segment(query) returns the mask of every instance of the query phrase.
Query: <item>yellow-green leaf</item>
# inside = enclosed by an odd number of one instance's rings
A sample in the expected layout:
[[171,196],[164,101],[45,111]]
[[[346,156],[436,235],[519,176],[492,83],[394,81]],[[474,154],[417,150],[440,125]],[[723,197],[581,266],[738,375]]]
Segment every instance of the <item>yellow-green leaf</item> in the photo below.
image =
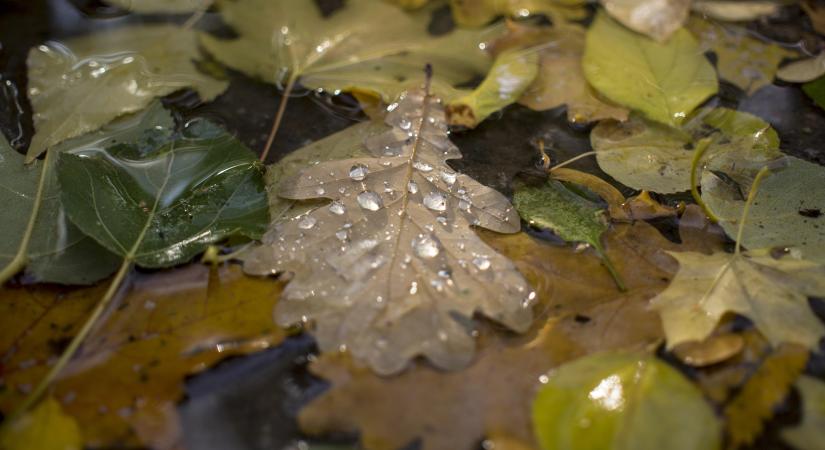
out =
[[541,447],[545,450],[568,449],[630,450],[710,450],[719,448],[721,440],[720,425],[710,406],[704,400],[701,391],[674,369],[653,357],[635,353],[603,353],[586,357],[564,365],[549,374],[549,381],[540,391],[533,404],[533,426]]
[[83,443],[80,430],[75,420],[64,412],[60,404],[53,397],[46,397],[37,407],[26,414],[10,422],[4,422],[0,428],[0,447],[4,450],[79,450],[83,448]]
[[700,104],[717,92],[718,86],[715,70],[701,52],[696,40],[684,29],[677,30],[666,43],[659,43],[625,28],[604,13],[599,13],[587,33],[583,61],[583,68],[587,81],[608,99],[641,112],[652,120],[671,126],[677,126]]

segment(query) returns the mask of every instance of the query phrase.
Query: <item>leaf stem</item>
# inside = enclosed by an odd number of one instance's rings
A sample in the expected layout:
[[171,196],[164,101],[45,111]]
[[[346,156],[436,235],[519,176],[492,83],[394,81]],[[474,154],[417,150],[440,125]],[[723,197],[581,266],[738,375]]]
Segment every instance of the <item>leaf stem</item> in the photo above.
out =
[[46,182],[50,174],[52,166],[52,152],[48,152],[42,166],[36,194],[32,206],[32,211],[30,215],[29,221],[23,235],[17,252],[13,258],[0,272],[0,285],[4,284],[7,280],[24,268],[28,262],[28,249],[37,221],[46,188]]
[[691,164],[690,175],[690,186],[691,194],[695,201],[702,209],[711,222],[719,222],[720,219],[714,214],[703,200],[698,189],[698,178],[699,172],[698,168],[702,158],[711,144],[711,138],[704,138],[698,141]]
[[618,271],[613,264],[611,260],[601,246],[597,247],[594,247],[597,253],[601,260],[613,279],[617,287],[620,292],[626,292],[627,290],[626,286],[621,275]]
[[586,157],[592,156],[597,154],[599,152],[593,151],[589,151],[576,156],[563,162],[556,165],[548,169],[550,173],[555,170],[566,166]]
[[131,260],[125,259],[106,292],[80,330],[73,338],[69,345],[63,352],[58,360],[48,373],[27,397],[22,404],[15,409],[8,422],[12,422],[19,417],[40,400],[45,392],[73,357],[100,317],[116,296],[122,281],[132,265]]
[[770,171],[768,166],[763,166],[757,174],[752,184],[746,201],[741,216],[737,231],[735,248],[734,253],[735,255],[739,255],[741,251],[741,241],[744,229],[744,225],[750,210],[750,208],[754,201],[759,187],[763,179]]
[[298,77],[296,71],[291,71],[285,88],[283,92],[275,118],[266,143],[260,157],[260,161],[265,161],[267,157],[277,133],[284,115],[288,100],[290,96]]

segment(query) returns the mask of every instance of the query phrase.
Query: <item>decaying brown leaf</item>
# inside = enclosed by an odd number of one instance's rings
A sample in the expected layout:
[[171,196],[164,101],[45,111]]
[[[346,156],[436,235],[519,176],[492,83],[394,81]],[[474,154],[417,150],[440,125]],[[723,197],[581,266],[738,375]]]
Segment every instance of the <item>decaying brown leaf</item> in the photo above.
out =
[[816,0],[805,0],[800,3],[802,8],[808,16],[814,29],[817,33],[825,35],[825,5],[816,2]]
[[559,22],[552,28],[538,27],[516,23],[508,23],[508,33],[492,45],[494,53],[512,47],[532,48],[539,53],[540,59],[539,74],[518,102],[534,110],[547,110],[567,104],[567,117],[571,122],[584,123],[610,118],[621,120],[627,120],[629,111],[602,98],[586,81],[581,66],[581,60],[584,49],[584,29],[578,25]]
[[775,407],[786,397],[792,386],[805,367],[809,354],[804,347],[791,344],[784,344],[768,357],[757,371],[752,375],[739,393],[724,409],[729,435],[728,447],[733,449],[750,444],[762,433],[765,420],[773,415]]
[[647,307],[647,300],[666,286],[676,264],[661,250],[681,247],[665,239],[651,226],[643,222],[618,224],[605,235],[606,253],[615,261],[628,287],[627,293],[619,292],[609,274],[601,268],[601,260],[593,251],[577,252],[569,246],[551,245],[522,234],[504,236],[488,232],[480,233],[490,245],[512,259],[537,289],[539,302],[535,309],[541,318],[526,336],[505,335],[485,327],[481,332],[478,355],[473,365],[461,372],[442,372],[420,363],[394,378],[382,378],[355,364],[347,356],[326,354],[312,365],[313,372],[332,382],[332,388],[302,411],[299,418],[302,428],[311,434],[339,431],[360,431],[363,445],[368,450],[396,449],[420,438],[423,450],[470,450],[487,436],[494,442],[500,439],[519,443],[519,449],[536,446],[530,426],[530,403],[546,372],[562,363],[596,351],[626,348],[649,348],[663,337],[660,325]]
[[516,331],[526,331],[532,320],[531,308],[535,295],[511,262],[478,239],[470,225],[510,234],[520,230],[519,216],[503,195],[450,168],[445,160],[461,158],[460,151],[448,138],[444,107],[438,99],[421,89],[409,92],[388,108],[385,131],[366,140],[365,147],[373,157],[329,161],[315,165],[282,182],[278,195],[297,200],[328,198],[333,202],[273,226],[260,245],[244,259],[246,272],[262,275],[288,270],[295,273],[275,314],[280,325],[314,322],[314,333],[323,352],[345,347],[375,370],[385,374],[401,371],[412,358],[422,354],[442,368],[459,369],[470,362],[475,348],[471,319],[476,311]]
[[[230,355],[248,353],[276,344],[284,338],[284,332],[272,325],[271,310],[278,298],[283,284],[244,276],[236,265],[213,271],[203,266],[190,267],[154,275],[139,275],[129,289],[95,329],[54,385],[53,394],[68,414],[78,421],[87,447],[136,447],[144,445],[157,449],[171,449],[179,443],[175,405],[183,393],[183,380],[186,375],[197,372]],[[105,286],[71,291],[46,287],[2,289],[0,339],[0,409],[8,414],[44,375],[100,298]]]

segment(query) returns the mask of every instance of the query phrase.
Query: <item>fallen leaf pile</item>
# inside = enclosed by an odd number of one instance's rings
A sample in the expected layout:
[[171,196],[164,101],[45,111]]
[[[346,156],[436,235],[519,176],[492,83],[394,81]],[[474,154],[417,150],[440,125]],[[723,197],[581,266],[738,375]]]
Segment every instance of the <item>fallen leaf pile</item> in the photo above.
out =
[[[656,449],[825,448],[825,387],[822,376],[825,282],[825,176],[818,123],[825,120],[825,11],[821,1],[623,0],[108,0],[31,6],[49,22],[2,41],[0,141],[0,450],[115,448],[185,449],[193,429],[183,402],[189,378],[218,376],[221,361],[280,346],[288,333],[303,333],[314,350],[278,363],[309,382],[284,383],[291,400],[272,405],[301,436],[276,436],[262,413],[221,413],[221,428],[244,436],[259,421],[268,427],[253,439],[265,447],[276,441],[311,450],[353,435],[364,450],[447,450]],[[30,6],[1,8],[16,18]]]

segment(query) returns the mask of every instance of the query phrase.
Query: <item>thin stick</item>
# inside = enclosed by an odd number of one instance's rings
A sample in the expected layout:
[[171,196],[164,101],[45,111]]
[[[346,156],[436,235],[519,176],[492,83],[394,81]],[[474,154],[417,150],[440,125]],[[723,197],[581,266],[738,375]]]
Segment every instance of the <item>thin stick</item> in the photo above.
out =
[[557,169],[564,167],[573,163],[581,159],[591,156],[595,155],[599,152],[593,151],[589,151],[576,156],[550,168],[549,173]]
[[260,157],[260,161],[265,161],[267,157],[282,121],[289,97],[297,80],[296,72],[292,71],[289,76],[287,84],[282,94],[282,97],[270,132],[262,153]]
[[80,331],[73,338],[69,345],[49,372],[40,382],[34,390],[26,398],[23,403],[18,406],[11,415],[7,423],[11,423],[18,418],[32,406],[41,400],[42,396],[73,357],[100,317],[106,310],[116,296],[124,277],[131,267],[131,261],[125,258],[114,279],[110,284],[104,296],[97,304],[94,310],[84,324]]

